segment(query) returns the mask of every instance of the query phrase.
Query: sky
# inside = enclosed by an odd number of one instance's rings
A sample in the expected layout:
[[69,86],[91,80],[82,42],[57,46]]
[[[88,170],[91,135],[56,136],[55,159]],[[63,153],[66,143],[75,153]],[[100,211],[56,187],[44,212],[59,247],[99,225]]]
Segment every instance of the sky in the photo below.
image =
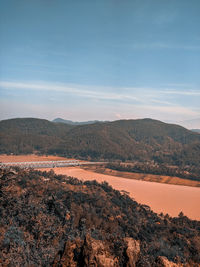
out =
[[107,120],[149,118],[157,119],[168,122],[181,122],[187,120],[197,120],[200,116],[200,0],[75,0],[61,0],[57,1],[49,0],[0,0],[0,120],[17,117],[37,117],[51,120],[58,117],[75,121],[96,120]]

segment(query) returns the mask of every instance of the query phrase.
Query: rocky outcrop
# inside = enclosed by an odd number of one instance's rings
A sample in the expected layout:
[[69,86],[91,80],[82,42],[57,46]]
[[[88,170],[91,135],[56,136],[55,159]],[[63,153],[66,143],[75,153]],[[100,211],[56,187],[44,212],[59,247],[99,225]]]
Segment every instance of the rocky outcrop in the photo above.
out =
[[138,262],[140,251],[140,242],[136,240],[132,239],[134,238],[127,237],[126,239],[125,237],[125,241],[127,245],[126,251],[127,259],[128,257],[127,267],[135,267],[136,265],[137,260]]
[[159,256],[156,261],[157,265],[156,263],[156,267],[182,267],[183,265],[178,263],[177,265],[176,263],[169,261],[166,257],[162,256]]
[[84,241],[79,239],[75,239],[74,241],[68,241],[66,242],[64,250],[62,254],[58,254],[55,259],[53,265],[53,267],[59,267],[57,266],[68,267],[76,267],[80,266],[80,264],[85,266],[102,267],[118,267],[119,265],[118,259],[112,253],[109,248],[109,247],[105,242],[100,240],[96,240],[89,235],[87,235]]
[[[53,266],[54,267],[62,266],[63,267],[75,267],[79,266],[79,262],[78,258],[82,257],[81,256],[81,248],[83,244],[83,241],[79,239],[76,239],[72,241],[67,241],[65,244],[64,251],[57,254],[57,255],[54,261]],[[77,258],[76,256],[77,252],[79,254]]]
[[[92,238],[88,233],[84,241],[80,239],[76,239],[72,241],[67,241],[64,248],[63,252],[57,255],[54,261],[53,267],[63,266],[61,267],[77,267],[81,265],[85,266],[100,267],[120,267],[120,259],[115,254],[109,243],[107,241],[97,240]],[[128,267],[135,267],[139,257],[140,253],[140,245],[139,241],[133,239],[133,238],[128,237],[124,239],[124,253],[127,260],[124,264]]]
[[115,257],[110,250],[108,245],[104,242],[100,240],[96,240],[92,238],[90,237],[92,236],[87,235],[85,241],[83,252],[85,266],[106,267],[118,267],[119,265],[118,259],[116,258]]

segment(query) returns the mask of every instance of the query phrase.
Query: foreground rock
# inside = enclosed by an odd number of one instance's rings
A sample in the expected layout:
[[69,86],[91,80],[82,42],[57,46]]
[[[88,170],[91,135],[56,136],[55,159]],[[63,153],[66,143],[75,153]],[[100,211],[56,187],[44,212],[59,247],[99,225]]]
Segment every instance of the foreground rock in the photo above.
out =
[[[80,265],[88,266],[105,267],[116,267],[120,266],[120,261],[116,256],[114,252],[109,246],[109,243],[104,241],[94,239],[89,235],[87,235],[84,241],[79,239],[73,240],[75,241],[70,241],[66,242],[64,250],[61,255],[57,255],[52,266],[56,267],[60,266],[65,267],[76,267]],[[125,238],[124,248],[125,256],[127,259],[127,264],[126,262],[127,267],[134,267],[139,258],[140,248],[139,242],[131,238]],[[77,257],[77,252],[79,252],[79,257]]]
[[167,258],[163,256],[159,256],[156,261],[156,267],[181,267],[184,265],[180,263],[177,264],[173,262],[170,262]]

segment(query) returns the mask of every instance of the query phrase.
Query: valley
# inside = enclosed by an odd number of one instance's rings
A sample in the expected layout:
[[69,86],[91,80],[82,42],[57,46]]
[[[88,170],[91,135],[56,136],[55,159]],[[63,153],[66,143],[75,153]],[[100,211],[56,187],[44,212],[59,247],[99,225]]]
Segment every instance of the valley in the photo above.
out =
[[[56,167],[52,170],[57,174],[61,174],[77,178],[83,181],[91,180],[95,180],[101,183],[105,181],[115,189],[123,192],[127,192],[127,194],[138,202],[149,206],[155,213],[167,213],[171,216],[177,216],[181,211],[191,219],[200,220],[200,210],[199,206],[200,200],[200,182],[174,177],[155,175],[136,173],[121,172],[113,170],[97,165],[93,162],[94,165],[90,165],[73,167],[70,166],[66,167]],[[44,162],[66,160],[72,160],[67,158],[56,156],[42,156],[31,154],[29,155],[0,155],[0,162],[14,162],[12,163],[30,161]],[[48,171],[52,168],[43,168],[39,170],[45,171],[44,170]]]
[[196,220],[200,220],[200,209],[199,205],[200,201],[200,188],[185,186],[173,185],[157,183],[119,177],[97,173],[78,167],[65,167],[63,168],[55,168],[53,169],[56,174],[60,174],[78,178],[83,181],[91,181],[95,180],[100,183],[105,181],[115,189],[122,192],[126,191],[130,197],[134,198],[138,202],[142,204],[148,205],[154,212],[159,213],[167,213],[171,216],[177,216],[181,211],[187,216],[191,219]]
[[[89,125],[71,125],[38,119],[15,119],[0,122],[0,176],[0,200],[1,228],[0,245],[4,251],[1,257],[3,262],[8,262],[13,266],[15,260],[21,266],[30,261],[33,266],[62,266],[63,261],[68,266],[80,266],[85,261],[85,266],[89,266],[88,257],[99,266],[106,266],[102,260],[102,255],[95,250],[96,245],[100,246],[105,259],[109,262],[108,267],[116,259],[116,266],[130,266],[126,264],[135,262],[135,266],[160,266],[164,267],[174,264],[179,267],[179,263],[185,262],[191,266],[198,266],[200,260],[198,255],[199,251],[200,191],[200,178],[199,174],[200,154],[200,135],[176,125],[171,125],[149,119],[94,123]],[[78,162],[78,166],[69,166],[70,161]],[[25,243],[32,256],[25,251],[23,247]],[[126,251],[134,244],[131,254]],[[138,251],[137,257],[134,252],[137,247]],[[21,168],[31,166],[35,168]],[[64,162],[69,167],[64,167]],[[5,163],[9,163],[5,169]],[[57,167],[60,163],[63,167]]]

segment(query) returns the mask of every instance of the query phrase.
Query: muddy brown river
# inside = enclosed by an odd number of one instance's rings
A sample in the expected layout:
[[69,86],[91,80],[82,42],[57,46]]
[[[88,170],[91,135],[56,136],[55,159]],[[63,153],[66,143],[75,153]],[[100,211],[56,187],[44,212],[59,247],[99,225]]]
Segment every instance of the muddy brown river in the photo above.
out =
[[194,187],[174,185],[165,184],[150,182],[143,181],[112,176],[96,173],[83,169],[79,167],[67,167],[65,168],[54,168],[55,173],[60,174],[64,174],[75,177],[82,180],[96,180],[99,182],[107,181],[112,187],[118,190],[124,190],[130,193],[130,197],[134,198],[138,202],[150,206],[152,210],[158,213],[167,213],[172,216],[176,216],[182,211],[187,216],[192,219],[200,220],[200,188]]

